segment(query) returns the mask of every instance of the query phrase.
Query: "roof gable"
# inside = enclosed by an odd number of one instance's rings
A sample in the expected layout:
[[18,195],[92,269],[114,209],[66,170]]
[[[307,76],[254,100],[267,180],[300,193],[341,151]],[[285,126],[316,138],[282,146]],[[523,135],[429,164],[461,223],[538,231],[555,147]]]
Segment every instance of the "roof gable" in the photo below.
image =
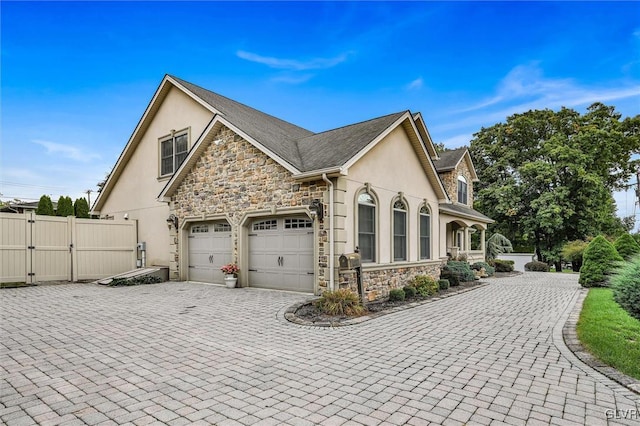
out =
[[468,150],[466,147],[463,147],[452,150],[448,150],[440,153],[440,158],[433,161],[438,173],[442,173],[452,171],[457,168],[462,161],[465,161],[470,172],[474,182],[478,181],[477,173],[476,172]]

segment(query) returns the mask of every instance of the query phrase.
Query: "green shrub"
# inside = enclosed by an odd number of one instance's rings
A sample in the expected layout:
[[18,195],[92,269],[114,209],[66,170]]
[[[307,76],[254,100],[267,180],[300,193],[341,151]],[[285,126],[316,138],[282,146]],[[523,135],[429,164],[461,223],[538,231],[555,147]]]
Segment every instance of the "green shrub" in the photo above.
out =
[[325,291],[320,298],[313,304],[323,313],[329,315],[335,315],[358,316],[364,314],[365,310],[361,303],[358,295],[349,289],[339,289],[334,291]]
[[610,281],[613,292],[613,296],[615,301],[632,316],[640,321],[640,255],[637,255],[619,267],[611,277]]
[[75,200],[74,206],[75,216],[78,218],[88,218],[91,216],[89,215],[90,209],[87,200],[84,198],[79,198]]
[[572,263],[572,270],[578,273],[582,265],[583,259],[583,252],[589,244],[585,241],[580,240],[577,240],[566,243],[563,247],[561,253],[562,258]]
[[512,272],[514,269],[514,261],[510,260],[493,259],[492,262],[495,269],[495,272]]
[[438,282],[439,290],[445,290],[449,289],[450,285],[450,283],[448,279],[439,279]]
[[52,202],[50,197],[46,195],[43,195],[39,200],[36,212],[37,215],[43,215],[52,216],[54,215],[54,211]]
[[405,299],[405,292],[401,289],[391,289],[389,295],[389,301],[391,302],[400,301],[404,301]]
[[486,255],[487,259],[494,259],[498,256],[503,253],[509,253],[513,252],[513,248],[512,244],[508,238],[501,234],[496,233],[487,239],[486,244]]
[[475,275],[470,266],[467,262],[449,261],[446,266],[451,270],[459,274],[458,278],[460,282],[471,281],[475,281]]
[[437,294],[438,290],[438,285],[434,278],[427,275],[418,275],[413,278],[413,286],[416,288],[417,294],[423,297],[428,297]]
[[412,298],[416,296],[416,291],[417,291],[415,287],[411,285],[408,285],[403,288],[403,289],[405,296],[406,299]]
[[56,212],[56,216],[66,217],[69,216],[74,216],[73,203],[70,197],[64,196],[59,196]]
[[449,281],[451,287],[459,286],[460,284],[460,278],[459,274],[451,269],[447,266],[446,265],[441,268],[440,276],[440,280],[441,279]]
[[131,278],[115,278],[107,285],[112,287],[125,286],[131,286],[149,284],[153,284],[163,282],[162,278],[156,276],[148,275],[146,276],[137,277]]
[[488,276],[493,276],[495,273],[495,268],[487,263],[485,262],[475,262],[475,263],[471,265],[471,268],[478,271],[484,268]]
[[583,287],[606,286],[608,277],[616,267],[617,263],[623,260],[614,247],[607,239],[600,235],[591,241],[583,253],[583,264],[580,273],[579,282]]
[[628,260],[634,256],[640,253],[640,246],[630,234],[627,233],[623,234],[615,240],[614,245],[618,253],[623,259]]
[[548,264],[544,262],[536,261],[531,261],[533,262],[529,262],[524,265],[525,271],[542,272],[549,272],[550,269]]

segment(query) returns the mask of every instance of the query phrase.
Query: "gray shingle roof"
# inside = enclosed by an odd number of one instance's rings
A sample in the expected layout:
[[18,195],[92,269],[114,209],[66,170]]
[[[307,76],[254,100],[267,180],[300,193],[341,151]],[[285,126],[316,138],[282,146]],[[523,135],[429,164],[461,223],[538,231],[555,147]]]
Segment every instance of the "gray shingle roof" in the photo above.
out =
[[325,168],[342,166],[364,148],[400,117],[405,113],[400,112],[381,117],[308,136],[298,141],[299,151],[303,160],[303,171],[319,170]]
[[173,76],[170,76],[190,91],[217,110],[228,121],[300,171],[303,163],[297,145],[297,140],[312,135],[312,132],[250,107]]
[[392,114],[320,133],[315,133],[272,116],[176,77],[170,76],[188,90],[218,111],[221,116],[259,143],[302,172],[338,167],[343,165],[371,142],[401,116],[404,112]]
[[466,216],[470,218],[477,219],[484,222],[490,223],[494,222],[491,218],[473,209],[463,205],[459,204],[440,204],[438,209],[442,212],[452,214],[457,216],[458,215]]
[[439,154],[439,159],[434,161],[434,166],[438,172],[444,172],[448,171],[453,170],[458,163],[462,158],[467,148],[463,147],[457,149],[445,151]]

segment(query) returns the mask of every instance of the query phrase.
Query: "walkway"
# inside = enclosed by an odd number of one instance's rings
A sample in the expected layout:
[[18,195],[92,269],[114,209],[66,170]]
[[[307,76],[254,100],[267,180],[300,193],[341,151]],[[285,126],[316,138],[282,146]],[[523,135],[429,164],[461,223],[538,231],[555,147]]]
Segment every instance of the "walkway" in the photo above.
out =
[[530,273],[514,278],[491,280],[491,285],[467,293],[351,326],[336,328],[313,328],[289,323],[282,317],[285,309],[305,296],[281,292],[226,288],[189,283],[171,283],[123,288],[108,288],[91,285],[44,286],[0,291],[0,420],[7,425],[50,424],[112,424],[321,425],[534,424],[574,425],[639,424],[640,397],[621,387],[578,361],[562,342],[561,329],[580,292],[574,275]]

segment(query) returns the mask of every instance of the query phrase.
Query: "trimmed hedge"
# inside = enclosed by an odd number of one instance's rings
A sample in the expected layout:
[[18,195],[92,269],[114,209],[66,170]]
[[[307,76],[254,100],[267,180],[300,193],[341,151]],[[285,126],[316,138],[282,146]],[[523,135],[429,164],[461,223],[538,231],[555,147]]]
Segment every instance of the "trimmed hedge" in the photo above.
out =
[[511,272],[514,270],[514,266],[515,262],[511,260],[492,259],[493,266],[495,267],[495,272]]
[[531,261],[533,262],[529,262],[524,265],[525,271],[542,272],[549,272],[550,270],[549,266],[547,263],[538,261]]
[[601,235],[592,240],[584,251],[583,256],[583,265],[580,271],[579,283],[584,287],[590,287],[607,286],[608,277],[616,267],[617,263],[623,261],[622,257],[618,253],[613,245]]
[[437,294],[439,289],[438,284],[433,278],[427,275],[417,275],[412,279],[412,284],[416,289],[417,294],[422,297],[428,297]]
[[614,245],[618,253],[623,259],[627,260],[631,259],[635,255],[640,253],[640,246],[630,234],[625,233],[615,240]]
[[405,292],[401,289],[391,289],[389,295],[389,299],[387,299],[391,302],[398,301],[404,301],[405,299]]
[[450,288],[450,284],[449,280],[445,279],[439,279],[438,282],[439,290],[446,290]]
[[407,298],[407,299],[415,297],[416,295],[417,290],[416,289],[414,286],[408,285],[403,288],[403,290],[405,294],[405,298]]
[[616,302],[632,316],[640,321],[640,255],[637,255],[628,262],[621,266],[612,276],[610,280],[613,291],[613,297]]

